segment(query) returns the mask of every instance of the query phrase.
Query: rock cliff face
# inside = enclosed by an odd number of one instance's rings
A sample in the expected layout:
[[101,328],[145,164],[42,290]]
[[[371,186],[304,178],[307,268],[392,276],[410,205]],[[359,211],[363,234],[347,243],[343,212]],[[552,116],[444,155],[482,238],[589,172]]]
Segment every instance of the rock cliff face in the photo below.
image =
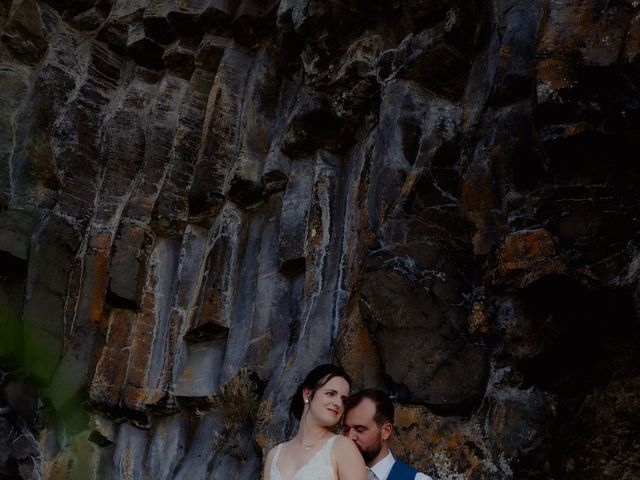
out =
[[0,478],[87,479],[256,479],[266,450],[289,435],[295,427],[287,415],[287,400],[304,374],[317,363],[336,361],[353,374],[357,387],[376,386],[390,391],[399,402],[395,452],[437,479],[632,479],[640,472],[640,189],[640,1],[482,0],[2,0],[0,14]]

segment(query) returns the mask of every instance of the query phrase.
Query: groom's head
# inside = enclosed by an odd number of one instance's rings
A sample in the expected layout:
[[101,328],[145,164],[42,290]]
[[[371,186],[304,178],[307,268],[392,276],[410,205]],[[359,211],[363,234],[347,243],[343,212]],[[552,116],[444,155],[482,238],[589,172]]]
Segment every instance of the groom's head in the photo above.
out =
[[367,466],[372,466],[388,454],[387,442],[393,430],[394,414],[394,406],[386,393],[380,390],[372,389],[366,389],[358,392],[347,399],[345,403],[344,424],[344,434],[355,442],[361,453]]

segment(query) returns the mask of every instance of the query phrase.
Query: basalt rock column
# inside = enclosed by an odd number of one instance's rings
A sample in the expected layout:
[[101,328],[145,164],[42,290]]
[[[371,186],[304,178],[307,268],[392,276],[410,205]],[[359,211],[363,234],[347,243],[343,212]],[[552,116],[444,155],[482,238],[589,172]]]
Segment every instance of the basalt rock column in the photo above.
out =
[[394,452],[436,478],[631,478],[640,467],[637,424],[640,417],[638,293],[638,170],[640,9],[636,2],[487,0],[461,1],[165,0],[99,1],[13,0],[0,5],[0,478],[143,479],[258,478],[266,451],[295,431],[286,403],[305,373],[316,364],[333,360],[351,371],[356,387],[375,386],[388,390],[398,404]]

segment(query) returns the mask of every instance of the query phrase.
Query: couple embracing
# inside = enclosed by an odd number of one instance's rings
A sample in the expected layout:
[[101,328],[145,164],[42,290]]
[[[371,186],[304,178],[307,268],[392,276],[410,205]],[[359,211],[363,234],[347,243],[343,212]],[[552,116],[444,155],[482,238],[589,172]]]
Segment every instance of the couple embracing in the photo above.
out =
[[[351,380],[344,370],[334,365],[328,364],[313,368],[291,398],[290,413],[300,421],[299,430],[293,439],[275,446],[266,457],[263,480],[432,480],[427,476],[417,471],[393,457],[386,444],[393,431],[394,409],[392,402],[384,392],[371,389],[365,389],[349,397]],[[344,435],[336,435],[333,430],[343,415]]]

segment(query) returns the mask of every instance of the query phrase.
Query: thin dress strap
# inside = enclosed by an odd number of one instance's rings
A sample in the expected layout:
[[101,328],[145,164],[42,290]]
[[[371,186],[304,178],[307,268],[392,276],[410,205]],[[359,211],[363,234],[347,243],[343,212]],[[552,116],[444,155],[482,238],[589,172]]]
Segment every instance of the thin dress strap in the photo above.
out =
[[283,445],[283,443],[281,443],[275,447],[276,449],[271,465],[269,478],[271,479],[269,480],[275,480],[282,479],[278,468],[276,464],[281,450]]

